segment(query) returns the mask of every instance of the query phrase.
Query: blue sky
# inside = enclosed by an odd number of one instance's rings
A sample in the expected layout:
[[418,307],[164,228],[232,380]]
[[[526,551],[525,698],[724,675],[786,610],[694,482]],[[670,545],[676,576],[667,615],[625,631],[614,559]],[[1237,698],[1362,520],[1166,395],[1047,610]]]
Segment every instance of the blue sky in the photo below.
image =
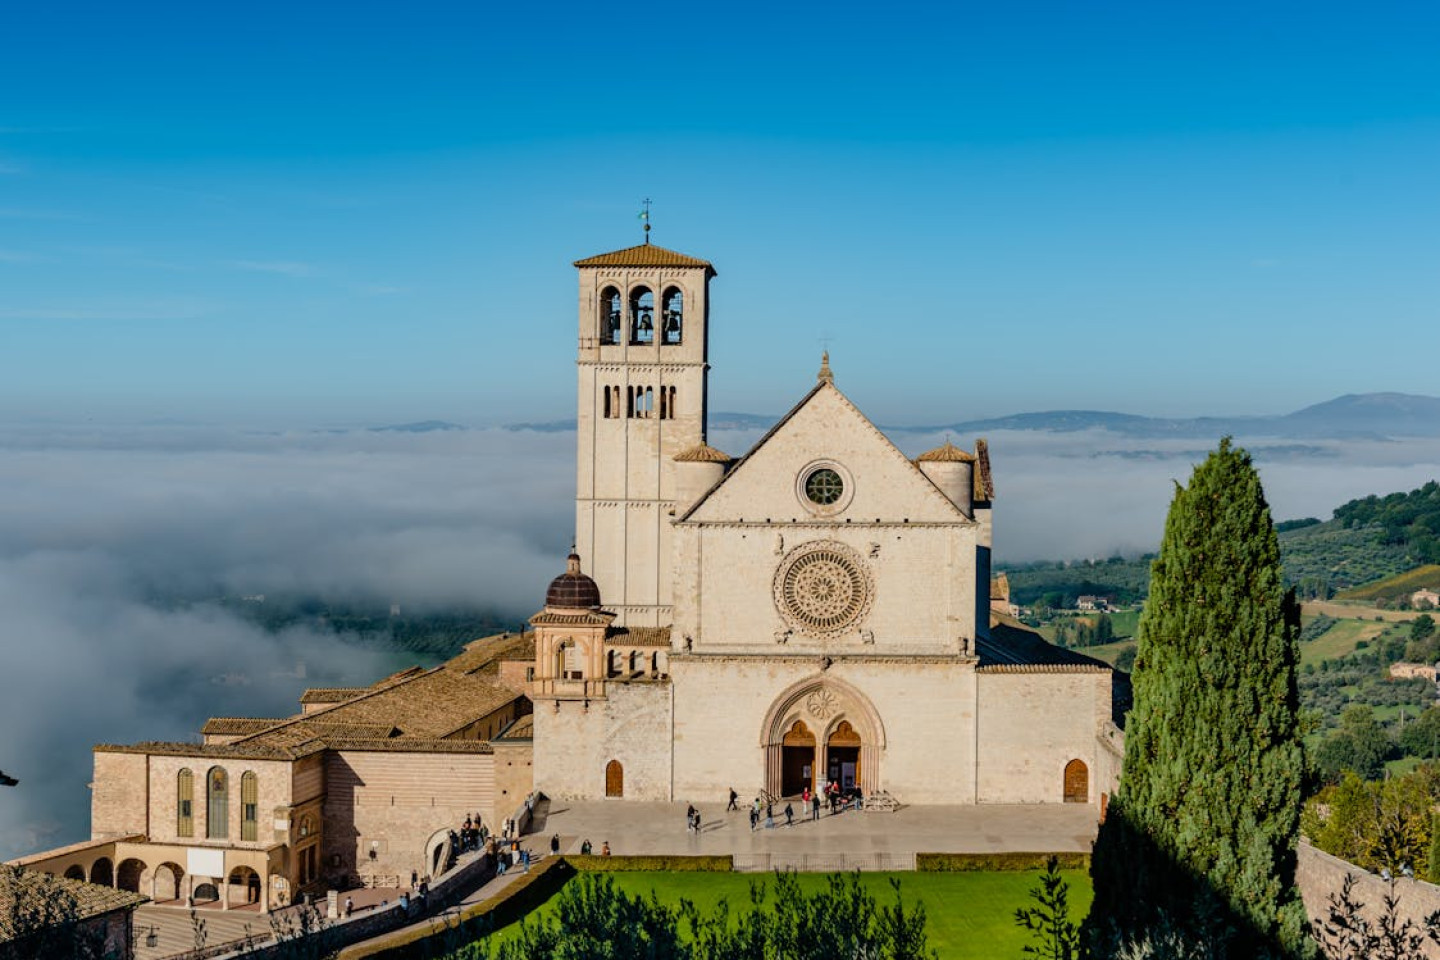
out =
[[1429,3],[1173,4],[1110,3],[714,5],[42,2],[9,8],[0,35],[0,418],[117,420],[162,418],[337,425],[440,418],[475,424],[564,417],[572,410],[575,291],[571,260],[639,241],[638,201],[654,199],[654,242],[713,260],[712,408],[780,413],[808,387],[826,337],[841,386],[881,422],[934,422],[1049,408],[1098,408],[1171,415],[1283,412],[1352,391],[1440,392],[1440,9]]

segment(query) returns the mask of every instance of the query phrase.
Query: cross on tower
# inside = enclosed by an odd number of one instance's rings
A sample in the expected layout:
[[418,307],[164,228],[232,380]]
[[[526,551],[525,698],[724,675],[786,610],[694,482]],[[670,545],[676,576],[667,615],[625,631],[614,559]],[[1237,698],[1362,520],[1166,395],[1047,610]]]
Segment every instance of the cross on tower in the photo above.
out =
[[650,218],[650,207],[652,202],[648,197],[642,201],[643,209],[639,217],[643,221],[644,239],[645,243],[649,244]]

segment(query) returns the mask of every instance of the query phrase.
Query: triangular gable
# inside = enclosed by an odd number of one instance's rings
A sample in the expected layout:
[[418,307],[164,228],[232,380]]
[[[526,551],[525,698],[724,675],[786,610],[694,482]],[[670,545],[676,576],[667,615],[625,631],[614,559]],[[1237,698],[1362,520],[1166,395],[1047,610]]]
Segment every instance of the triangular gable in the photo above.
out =
[[970,520],[932,482],[829,381],[821,381],[744,456],[729,472],[682,516],[680,521],[721,522],[743,518],[749,520],[816,520],[796,496],[796,481],[806,467],[818,460],[835,461],[850,478],[851,496],[843,511],[822,518],[827,521],[953,522]]

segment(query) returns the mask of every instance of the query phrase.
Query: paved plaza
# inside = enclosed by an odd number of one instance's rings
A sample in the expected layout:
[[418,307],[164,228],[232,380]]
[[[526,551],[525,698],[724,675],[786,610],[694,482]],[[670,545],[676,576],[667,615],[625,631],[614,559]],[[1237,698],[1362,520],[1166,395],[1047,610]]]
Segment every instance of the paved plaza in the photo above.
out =
[[724,803],[696,805],[703,818],[699,835],[685,829],[687,803],[581,802],[551,801],[537,813],[533,844],[544,847],[552,834],[559,833],[564,854],[578,852],[583,841],[589,839],[596,854],[607,841],[613,855],[734,855],[737,869],[768,869],[792,866],[798,869],[913,869],[914,855],[920,852],[988,853],[1003,852],[1088,852],[1098,830],[1096,811],[1090,804],[906,806],[895,812],[848,811],[814,821],[803,818],[797,801],[795,825],[785,827],[784,804],[776,805],[775,827],[767,829],[762,815],[759,829],[752,832],[743,800],[739,812],[726,812]]

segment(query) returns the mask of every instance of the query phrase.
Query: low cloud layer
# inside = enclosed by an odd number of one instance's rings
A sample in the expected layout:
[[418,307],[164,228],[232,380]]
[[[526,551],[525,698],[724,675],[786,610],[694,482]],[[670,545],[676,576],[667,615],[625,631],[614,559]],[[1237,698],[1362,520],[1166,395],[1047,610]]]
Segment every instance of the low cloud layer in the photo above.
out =
[[94,431],[48,428],[0,432],[0,755],[0,768],[22,781],[0,794],[0,859],[87,836],[92,743],[191,738],[208,715],[283,716],[296,710],[295,699],[306,685],[367,683],[406,664],[405,658],[364,652],[331,634],[300,627],[273,635],[211,603],[176,603],[250,594],[310,594],[340,602],[399,602],[407,609],[474,607],[518,618],[533,612],[545,583],[561,568],[573,525],[573,436],[479,432],[444,434],[228,434],[171,428]]
[[[91,744],[191,737],[207,716],[288,714],[305,685],[367,683],[409,662],[402,656],[361,652],[343,638],[302,627],[273,635],[209,602],[175,603],[249,594],[309,594],[339,602],[398,602],[409,608],[483,608],[517,619],[533,612],[550,577],[561,568],[573,529],[574,433],[514,431],[252,433],[166,426],[114,429],[46,426],[0,427],[0,768],[22,780],[0,792],[0,858],[80,839],[87,833]],[[1001,563],[1139,552],[1155,548],[1174,486],[1206,452],[1193,441],[1130,441],[1099,431],[1062,434],[1008,432],[989,436],[996,486],[996,548]],[[1412,488],[1440,473],[1440,441],[1295,443],[1241,438],[1255,452],[1276,517],[1321,516],[1351,497]],[[738,455],[757,439],[757,431],[716,431],[711,442]],[[911,456],[943,441],[942,435],[898,434],[897,443]]]

